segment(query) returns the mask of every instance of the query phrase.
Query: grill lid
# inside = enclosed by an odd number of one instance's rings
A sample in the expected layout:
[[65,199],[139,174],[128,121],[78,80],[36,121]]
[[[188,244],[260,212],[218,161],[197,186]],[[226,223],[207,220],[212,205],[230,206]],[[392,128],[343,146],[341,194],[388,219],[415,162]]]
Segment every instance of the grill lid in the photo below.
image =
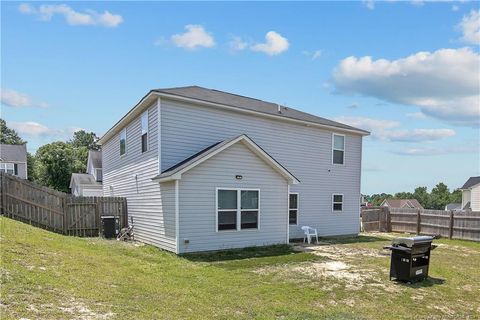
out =
[[409,237],[397,238],[392,240],[392,245],[402,245],[410,248],[416,245],[424,244],[428,244],[432,242],[434,238],[435,237],[429,236],[417,236],[413,237]]

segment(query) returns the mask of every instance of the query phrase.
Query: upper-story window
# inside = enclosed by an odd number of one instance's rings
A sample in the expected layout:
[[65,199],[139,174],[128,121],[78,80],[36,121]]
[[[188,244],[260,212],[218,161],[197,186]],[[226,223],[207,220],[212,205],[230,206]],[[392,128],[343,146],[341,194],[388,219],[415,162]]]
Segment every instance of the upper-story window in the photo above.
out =
[[96,181],[101,182],[102,182],[103,178],[103,172],[101,168],[97,168],[95,169]]
[[13,175],[17,175],[18,173],[17,164],[11,163],[0,163],[0,171],[2,171],[9,174]]
[[141,117],[141,147],[142,153],[147,151],[148,149],[148,111],[147,111],[143,113]]
[[335,164],[339,164],[343,165],[344,163],[345,147],[345,135],[333,134],[332,143],[332,163]]
[[124,155],[126,152],[126,128],[124,128],[120,133],[120,138],[119,142],[120,144],[120,155]]

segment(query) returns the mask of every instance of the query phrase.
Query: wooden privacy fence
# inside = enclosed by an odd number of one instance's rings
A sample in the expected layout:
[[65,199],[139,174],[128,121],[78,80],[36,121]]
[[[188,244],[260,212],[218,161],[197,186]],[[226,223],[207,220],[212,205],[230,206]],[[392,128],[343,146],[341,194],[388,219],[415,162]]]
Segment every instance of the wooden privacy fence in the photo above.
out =
[[128,219],[126,198],[118,197],[77,197],[48,188],[33,183],[2,172],[0,176],[0,195],[1,213],[8,217],[64,234],[78,236],[98,236],[102,229],[101,218],[105,216],[113,216],[119,219],[120,228],[126,226]]
[[382,215],[378,213],[382,207],[362,208],[362,221],[363,231],[378,231],[401,232],[419,234],[439,235],[453,239],[458,239],[480,241],[480,212],[464,211],[449,211],[405,208],[400,209],[383,207],[386,218]]

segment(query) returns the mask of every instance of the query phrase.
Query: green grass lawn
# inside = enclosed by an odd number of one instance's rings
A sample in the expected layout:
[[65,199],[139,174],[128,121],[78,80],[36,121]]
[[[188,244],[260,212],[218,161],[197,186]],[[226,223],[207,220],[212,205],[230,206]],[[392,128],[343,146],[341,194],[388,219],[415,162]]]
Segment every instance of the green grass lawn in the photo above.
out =
[[359,237],[324,239],[319,246],[307,248],[299,246],[280,246],[184,256],[180,257],[150,246],[91,238],[79,238],[62,236],[2,217],[0,221],[1,257],[1,301],[0,308],[2,319],[208,319],[216,318],[231,319],[383,319],[419,317],[435,319],[477,319],[480,312],[480,244],[466,241],[436,240],[440,247],[433,251],[429,280],[411,286],[388,281],[389,253],[381,248],[389,243],[389,234],[363,235]]

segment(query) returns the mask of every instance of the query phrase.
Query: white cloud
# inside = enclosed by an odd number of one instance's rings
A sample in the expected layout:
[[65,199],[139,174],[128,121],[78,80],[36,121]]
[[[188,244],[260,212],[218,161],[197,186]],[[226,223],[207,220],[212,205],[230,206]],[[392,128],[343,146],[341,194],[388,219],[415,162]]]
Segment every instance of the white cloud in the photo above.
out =
[[467,154],[474,153],[474,154],[479,152],[479,147],[474,145],[472,146],[456,146],[436,147],[414,148],[409,148],[393,152],[400,155],[415,156],[433,156],[449,154],[455,155],[456,154]]
[[456,132],[450,129],[423,129],[403,130],[395,129],[400,127],[400,122],[396,121],[388,120],[375,119],[363,117],[347,117],[343,116],[335,119],[336,121],[360,128],[371,132],[371,138],[384,141],[401,142],[414,142],[433,141],[454,136]]
[[362,4],[367,8],[370,10],[374,10],[375,8],[375,1],[373,0],[365,0],[361,2],[363,3]]
[[461,39],[464,43],[476,45],[480,44],[480,10],[476,11],[472,9],[468,15],[463,16],[462,21],[456,27],[461,31],[463,35]]
[[274,31],[268,31],[265,37],[266,43],[259,43],[252,46],[251,50],[265,53],[271,56],[280,54],[286,51],[289,47],[289,43],[287,39],[278,33]]
[[248,42],[237,36],[233,36],[231,40],[230,40],[228,44],[231,51],[233,51],[233,52],[245,50],[248,46]]
[[44,102],[36,103],[32,102],[32,99],[28,95],[9,89],[3,89],[3,87],[0,91],[0,99],[2,104],[12,107],[38,107],[43,108],[48,107],[48,104]]
[[451,10],[455,12],[459,10],[459,6],[457,5],[452,5],[451,9],[453,9]]
[[352,56],[346,58],[338,64],[333,73],[333,82],[338,92],[350,95],[372,96],[388,102],[418,106],[425,115],[459,125],[477,126],[480,122],[480,95],[479,91],[480,77],[480,55],[469,48],[461,48],[459,49],[441,49],[434,52],[419,52],[404,58],[393,60],[382,59],[374,60],[369,56],[359,58]]
[[44,4],[36,8],[28,4],[19,4],[19,11],[24,14],[34,15],[43,21],[50,21],[54,15],[63,15],[68,25],[94,25],[108,27],[116,27],[123,22],[122,16],[117,14],[113,14],[108,11],[104,11],[103,13],[99,13],[93,10],[86,10],[83,12],[76,11],[69,6],[64,4]]
[[51,129],[46,126],[36,122],[31,121],[23,122],[18,122],[10,121],[12,122],[8,122],[8,126],[12,128],[17,131],[20,135],[35,136],[41,136],[45,135],[58,134],[58,131],[54,130]]
[[428,118],[424,113],[420,112],[415,112],[411,113],[407,113],[406,116],[410,118],[423,120],[424,119],[428,119]]
[[192,50],[201,47],[209,48],[215,46],[215,42],[213,36],[205,30],[203,26],[199,25],[186,25],[185,28],[187,31],[182,34],[176,34],[171,37],[172,42],[177,46],[185,49]]
[[312,52],[308,51],[304,51],[302,52],[304,55],[310,57],[312,61],[313,60],[319,59],[322,55],[322,50],[316,50]]
[[415,6],[420,7],[425,5],[425,1],[421,0],[412,0],[410,3]]

